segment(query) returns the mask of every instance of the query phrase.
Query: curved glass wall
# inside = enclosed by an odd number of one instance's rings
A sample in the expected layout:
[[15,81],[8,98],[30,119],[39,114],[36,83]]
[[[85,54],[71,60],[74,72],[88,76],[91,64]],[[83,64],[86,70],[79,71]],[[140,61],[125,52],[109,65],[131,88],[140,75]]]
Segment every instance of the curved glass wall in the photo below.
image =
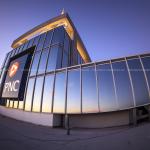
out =
[[53,109],[53,113],[65,113],[65,99],[66,83],[66,73],[64,72],[60,72],[62,73],[58,73],[56,74],[55,85],[55,89],[54,94],[55,92],[54,96]]
[[95,67],[93,66],[88,67],[82,68],[82,112],[84,113],[88,113],[99,112],[98,105],[98,100],[97,93],[96,82]]
[[98,82],[99,94],[99,100],[100,112],[113,111],[118,109],[115,95],[115,92],[113,79],[112,72],[110,64],[103,64],[101,65],[97,65]]
[[136,105],[137,106],[138,106],[149,103],[149,98],[148,89],[147,87],[145,78],[143,70],[139,59],[137,58],[133,59],[128,59],[127,61],[131,75],[132,81],[134,92],[135,99]]
[[134,106],[134,102],[132,93],[132,89],[131,86],[128,72],[127,68],[126,63],[125,61],[120,61],[122,62],[116,62],[112,63],[113,70],[115,82],[116,88],[117,98],[119,109],[123,109],[127,108],[132,107]]
[[68,71],[68,80],[67,84],[68,82],[67,89],[67,113],[81,113],[81,97],[80,93],[81,95],[80,79],[80,71],[79,69],[76,69]]

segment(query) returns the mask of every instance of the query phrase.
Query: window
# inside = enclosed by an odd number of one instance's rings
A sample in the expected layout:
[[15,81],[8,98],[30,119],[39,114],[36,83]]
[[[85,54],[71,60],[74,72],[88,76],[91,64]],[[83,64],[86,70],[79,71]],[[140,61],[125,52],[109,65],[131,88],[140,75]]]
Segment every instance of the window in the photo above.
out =
[[43,82],[44,77],[38,77],[36,81],[35,89],[34,93],[33,106],[32,111],[36,112],[40,112],[41,104],[41,96],[42,92]]
[[93,67],[85,67],[87,68],[82,68],[82,112],[87,113],[97,112],[99,111],[98,108],[98,101],[97,92],[96,83],[95,68]]
[[51,47],[49,57],[48,59],[47,72],[55,70],[56,68],[60,68],[61,67],[61,63],[62,51],[61,47],[56,46],[52,46],[54,47]]
[[64,50],[63,52],[63,58],[62,63],[62,67],[67,67],[68,65],[68,55]]
[[33,38],[29,40],[28,48],[30,48],[33,44],[34,38]]
[[54,75],[47,75],[45,78],[45,82],[43,96],[42,108],[42,112],[51,112],[52,105],[52,101],[53,89]]
[[132,90],[129,78],[129,76],[126,65],[125,61],[120,62],[112,63],[114,75],[116,87],[118,102],[120,110],[121,109],[131,107],[133,107],[134,104],[133,99]]
[[47,49],[43,51],[41,56],[38,70],[38,74],[44,73],[46,69],[47,58],[48,56],[49,49]]
[[40,39],[37,46],[36,51],[41,50],[43,47],[44,42],[46,33],[44,33],[40,35]]
[[48,47],[50,45],[52,37],[53,31],[54,30],[51,30],[47,32],[46,39],[44,43],[44,48]]
[[80,70],[70,70],[72,71],[68,71],[68,79],[67,94],[67,113],[81,113],[81,97],[80,93],[81,95],[80,89],[81,91],[80,84]]
[[52,40],[52,44],[54,44],[63,43],[64,39],[64,27],[62,26],[54,29],[54,34]]
[[27,91],[26,95],[25,108],[26,111],[31,111],[32,100],[33,90],[34,86],[35,78],[30,78],[32,79],[29,79]]
[[40,34],[38,37],[37,35],[34,39],[33,46],[36,45],[37,47],[38,43],[38,42],[40,38]]
[[147,78],[149,85],[150,88],[150,57],[144,57],[146,58],[142,58],[143,65],[146,73]]
[[127,61],[129,66],[130,71],[133,84],[134,92],[135,96],[136,106],[142,105],[148,103],[149,101],[148,90],[146,85],[146,81],[144,75],[140,62],[140,60],[138,59],[131,59],[133,60],[129,60]]
[[110,111],[117,110],[117,106],[116,102],[114,86],[113,81],[112,72],[110,64],[104,64],[102,65],[98,65],[97,68],[98,82],[99,94],[99,98],[100,110],[101,112],[105,112]]
[[36,53],[35,54],[33,60],[31,69],[30,76],[36,75],[38,65],[40,57],[40,54],[42,53],[38,52]]
[[70,49],[70,43],[71,41],[66,31],[65,33],[64,46],[64,50],[68,53]]
[[59,73],[57,73],[56,76],[55,86],[54,99],[53,112],[56,113],[65,113],[65,94],[66,76],[64,75],[67,75],[63,72]]

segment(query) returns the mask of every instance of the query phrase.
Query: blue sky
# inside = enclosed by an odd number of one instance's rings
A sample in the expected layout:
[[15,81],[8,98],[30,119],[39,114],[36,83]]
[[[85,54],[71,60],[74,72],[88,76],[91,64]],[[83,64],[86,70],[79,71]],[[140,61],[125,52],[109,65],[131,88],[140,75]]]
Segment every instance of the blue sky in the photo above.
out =
[[1,0],[0,3],[0,66],[6,53],[11,50],[11,43],[19,36],[26,32],[32,28],[49,19],[59,15],[63,7],[67,13],[68,12],[78,31],[93,61],[103,60],[113,58],[137,54],[150,52],[150,0]]

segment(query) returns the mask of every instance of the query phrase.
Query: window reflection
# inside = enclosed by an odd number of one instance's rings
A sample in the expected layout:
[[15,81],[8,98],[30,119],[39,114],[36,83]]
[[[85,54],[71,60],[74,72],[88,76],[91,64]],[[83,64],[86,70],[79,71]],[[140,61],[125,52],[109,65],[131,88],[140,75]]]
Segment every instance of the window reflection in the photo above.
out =
[[95,68],[93,67],[89,67],[87,68],[82,68],[82,112],[86,113],[91,112],[96,112],[100,111],[98,109],[98,99],[97,94],[96,83]]
[[65,78],[66,80],[65,75],[67,75],[63,72],[59,73],[57,73],[56,76],[55,86],[54,99],[53,112],[56,113],[65,113],[65,85],[66,81]]
[[132,90],[129,78],[129,76],[126,65],[125,61],[121,62],[112,63],[115,80],[116,86],[117,95],[119,107],[121,109],[131,107],[133,107],[134,103],[133,104],[133,99]]
[[44,42],[46,33],[44,33],[40,35],[40,39],[37,46],[36,51],[41,50],[43,47]]
[[41,56],[38,70],[38,74],[43,73],[45,72],[47,59],[48,55],[49,50],[48,52],[48,50],[50,49],[47,49],[43,51]]
[[63,42],[64,38],[64,27],[62,26],[59,27],[54,29],[54,34],[52,40],[52,44],[61,43]]
[[38,65],[40,57],[40,52],[36,52],[38,53],[35,53],[33,60],[31,69],[30,76],[36,75]]
[[44,43],[44,48],[48,47],[50,44],[53,32],[53,30],[51,30],[47,32],[46,39]]
[[148,90],[146,86],[146,83],[143,71],[141,66],[140,61],[139,59],[131,59],[133,60],[129,60],[127,61],[129,66],[130,71],[133,84],[133,85],[135,96],[136,105],[139,106],[137,105],[141,105],[149,102]]
[[29,81],[26,95],[25,108],[26,111],[31,111],[32,97],[33,93],[34,81],[35,83],[35,78],[31,78],[33,79],[29,79]]
[[143,65],[145,70],[148,82],[150,88],[150,57],[144,57],[146,58],[142,58]]
[[99,97],[100,111],[103,112],[117,110],[117,106],[116,102],[114,86],[113,81],[112,72],[110,64],[105,64],[103,65],[98,65],[97,67],[98,81],[99,93]]
[[36,81],[35,90],[34,92],[33,105],[32,111],[36,112],[40,112],[41,104],[41,96],[42,92],[43,82],[44,77],[38,77]]
[[52,101],[53,89],[54,75],[49,75],[45,77],[45,82],[43,96],[42,108],[42,112],[51,112],[52,105]]
[[52,48],[51,46],[49,57],[48,59],[47,72],[55,70],[56,68],[60,68],[61,64],[62,49],[61,48],[57,46],[53,46]]
[[73,71],[69,71],[68,74],[68,79],[67,94],[67,113],[80,113],[81,111],[81,103],[80,88],[80,70],[71,70]]

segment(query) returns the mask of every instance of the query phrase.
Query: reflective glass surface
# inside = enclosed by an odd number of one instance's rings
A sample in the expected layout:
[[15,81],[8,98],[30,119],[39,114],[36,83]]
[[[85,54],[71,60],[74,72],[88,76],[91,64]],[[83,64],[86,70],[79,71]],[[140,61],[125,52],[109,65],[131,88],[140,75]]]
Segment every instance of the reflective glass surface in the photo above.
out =
[[40,37],[41,36],[38,36],[34,38],[33,46],[34,45],[36,45],[36,47],[39,41]]
[[80,89],[81,91],[80,84],[80,70],[71,70],[73,71],[69,71],[68,74],[68,79],[67,94],[67,113],[80,113],[81,111],[81,99],[80,92],[81,94]]
[[52,105],[52,101],[53,89],[54,75],[53,74],[51,75],[47,75],[45,78],[45,82],[43,96],[42,108],[42,112],[51,112]]
[[98,101],[97,92],[96,83],[95,68],[93,67],[89,67],[87,68],[82,68],[82,112],[84,113],[88,113],[97,112],[99,111],[98,108]]
[[41,56],[38,70],[38,74],[43,73],[45,72],[46,68],[47,59],[48,55],[49,49],[47,49],[43,51]]
[[32,111],[36,112],[40,112],[41,104],[41,96],[42,92],[43,82],[44,77],[42,76],[43,77],[38,77],[36,81],[35,89],[34,93],[33,104]]
[[44,48],[48,47],[50,45],[53,32],[53,30],[51,30],[47,32],[46,38],[44,44]]
[[68,65],[68,55],[64,50],[63,52],[63,58],[62,63],[62,67],[67,67]]
[[29,79],[29,81],[26,95],[25,108],[26,111],[31,111],[32,100],[33,90],[35,79],[36,78],[31,78],[33,79]]
[[127,67],[125,61],[120,62],[112,63],[114,75],[116,87],[117,97],[118,102],[119,106],[119,109],[124,109],[129,107],[133,107],[134,104],[133,99],[132,90],[129,78],[129,73],[128,75]]
[[42,53],[38,52],[36,53],[35,54],[33,60],[31,69],[30,76],[35,75],[36,75],[38,65],[40,57],[40,54]]
[[55,70],[57,66],[57,61],[59,60],[60,61],[58,58],[58,54],[60,51],[59,47],[57,46],[53,46],[52,48],[51,46],[49,57],[48,59],[47,72]]
[[150,88],[150,57],[144,57],[146,58],[142,58],[143,65],[146,73],[147,78],[149,85]]
[[29,40],[28,48],[30,48],[33,44],[34,38],[33,38]]
[[112,72],[110,64],[106,64],[102,65],[98,65],[97,68],[98,81],[99,95],[99,100],[100,110],[101,112],[112,111],[117,109],[117,105],[115,95],[115,93],[113,81]]
[[37,46],[36,51],[41,50],[43,47],[44,42],[46,34],[47,33],[44,33],[40,35],[40,39]]
[[133,60],[129,60],[127,61],[129,66],[130,71],[133,84],[134,91],[135,95],[136,106],[137,106],[148,103],[149,101],[148,90],[146,85],[146,81],[144,75],[141,64],[139,59],[131,59]]
[[59,73],[56,74],[55,88],[54,95],[54,99],[53,112],[56,113],[64,113],[65,111],[65,91],[66,85],[65,87],[66,79],[66,74],[63,72]]
[[61,43],[64,41],[64,30],[63,26],[59,27],[54,29],[54,34],[52,40],[52,44]]

